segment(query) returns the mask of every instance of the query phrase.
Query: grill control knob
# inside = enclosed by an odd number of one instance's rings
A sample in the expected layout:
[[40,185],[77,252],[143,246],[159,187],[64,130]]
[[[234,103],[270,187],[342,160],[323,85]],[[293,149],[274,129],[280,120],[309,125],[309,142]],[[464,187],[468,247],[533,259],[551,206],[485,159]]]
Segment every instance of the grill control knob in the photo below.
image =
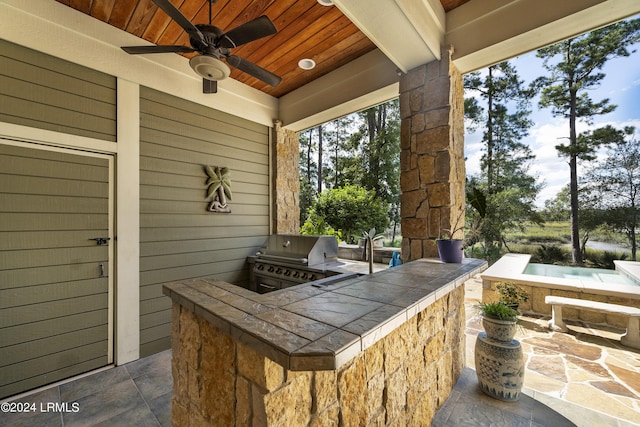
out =
[[299,271],[295,271],[293,275],[294,278],[298,278],[300,276],[300,272]]
[[291,270],[288,269],[284,271],[284,275],[288,277],[289,276],[291,275]]
[[257,264],[256,267],[257,270],[262,270],[260,271],[264,270],[264,265],[262,264]]
[[269,272],[273,272],[275,270],[274,266],[269,266],[268,271]]
[[315,274],[311,274],[310,279],[310,281],[315,281],[317,278]]
[[282,268],[277,268],[275,273],[277,274],[281,274],[282,272]]
[[301,279],[307,279],[308,275],[306,272],[303,272],[301,276]]

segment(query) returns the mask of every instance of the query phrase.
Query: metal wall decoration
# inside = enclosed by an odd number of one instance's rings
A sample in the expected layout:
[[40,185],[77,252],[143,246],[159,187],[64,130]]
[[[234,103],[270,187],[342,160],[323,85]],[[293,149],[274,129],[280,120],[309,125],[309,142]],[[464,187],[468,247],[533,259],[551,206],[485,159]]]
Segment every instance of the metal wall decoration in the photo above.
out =
[[212,200],[207,210],[213,212],[230,213],[231,209],[228,205],[227,200],[232,200],[230,173],[228,169],[229,168],[216,166],[212,167],[205,164],[204,168],[208,178],[206,182],[207,188],[207,199],[212,198]]

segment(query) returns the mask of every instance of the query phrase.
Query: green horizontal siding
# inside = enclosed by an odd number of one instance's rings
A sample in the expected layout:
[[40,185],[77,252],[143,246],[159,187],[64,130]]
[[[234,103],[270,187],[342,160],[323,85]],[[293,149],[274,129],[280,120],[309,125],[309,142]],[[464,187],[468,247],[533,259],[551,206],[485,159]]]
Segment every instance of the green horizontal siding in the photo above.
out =
[[0,40],[0,121],[31,127],[116,142],[116,78],[97,71],[2,40]]
[[[266,239],[269,229],[269,128],[231,115],[143,87],[141,91],[140,170],[141,249],[140,270],[140,343],[142,357],[170,347],[171,301],[162,294],[162,282],[211,275],[232,283],[245,285],[248,278],[246,257],[256,252]],[[231,177],[233,197],[229,203],[233,213],[225,214],[207,212],[205,165],[229,167]]]

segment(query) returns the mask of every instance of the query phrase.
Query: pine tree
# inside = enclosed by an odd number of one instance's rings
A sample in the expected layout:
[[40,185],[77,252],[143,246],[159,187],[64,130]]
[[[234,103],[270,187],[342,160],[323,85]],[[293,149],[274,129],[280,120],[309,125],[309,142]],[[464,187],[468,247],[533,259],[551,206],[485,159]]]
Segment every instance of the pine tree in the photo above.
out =
[[[475,191],[481,192],[486,202],[486,210],[482,216],[482,225],[475,239],[484,241],[485,250],[490,252],[504,242],[504,232],[508,229],[520,225],[527,220],[540,221],[535,211],[534,202],[540,188],[535,177],[528,174],[529,165],[534,157],[529,147],[520,141],[528,134],[528,130],[533,124],[529,117],[531,113],[530,104],[533,94],[519,77],[515,68],[506,61],[488,68],[486,74],[476,72],[465,76],[464,84],[466,92],[477,97],[465,99],[466,119],[473,125],[467,129],[473,131],[478,128],[483,128],[483,154],[481,160],[481,176],[472,178],[471,183]],[[470,219],[477,223],[480,218],[474,218],[475,213],[471,212]]]
[[308,130],[300,133],[299,141],[300,151],[299,161],[300,179],[300,196],[299,200],[300,214],[300,223],[302,224],[306,221],[309,207],[313,204],[316,196],[315,189],[315,183],[317,176],[317,164],[313,161],[314,149],[314,145],[312,142],[312,130]]
[[596,102],[590,98],[588,91],[597,87],[605,76],[601,71],[604,65],[611,59],[630,55],[629,46],[640,41],[640,18],[618,23],[583,35],[566,40],[538,51],[537,56],[544,59],[544,66],[550,75],[538,79],[536,83],[542,89],[540,106],[552,108],[553,116],[566,118],[569,124],[568,135],[568,143],[555,146],[560,155],[568,158],[570,173],[572,259],[575,264],[582,264],[582,255],[579,232],[578,160],[593,160],[598,147],[607,143],[607,139],[599,139],[603,134],[593,131],[588,134],[578,135],[576,125],[579,120],[591,125],[595,116],[612,112],[616,107],[607,99]]

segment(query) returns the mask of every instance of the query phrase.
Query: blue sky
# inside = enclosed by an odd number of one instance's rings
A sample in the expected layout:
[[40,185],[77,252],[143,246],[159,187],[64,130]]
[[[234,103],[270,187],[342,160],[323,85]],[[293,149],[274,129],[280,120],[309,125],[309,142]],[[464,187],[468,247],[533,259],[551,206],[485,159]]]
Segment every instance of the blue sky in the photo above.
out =
[[[566,159],[558,157],[555,146],[561,142],[561,138],[566,138],[569,132],[568,121],[561,118],[554,118],[548,108],[540,109],[536,98],[532,104],[532,113],[531,118],[535,123],[528,136],[524,141],[536,156],[536,160],[531,164],[530,173],[539,177],[538,182],[545,183],[536,203],[539,208],[544,207],[545,200],[555,197],[559,190],[569,183],[569,168]],[[635,52],[628,57],[611,59],[602,70],[606,75],[599,88],[590,92],[591,100],[598,101],[607,98],[618,106],[615,112],[595,118],[592,129],[609,124],[617,128],[631,125],[636,127],[636,138],[640,138],[640,44],[634,46]],[[510,61],[517,69],[519,75],[527,84],[537,77],[545,75],[546,71],[542,66],[542,60],[535,57],[535,52],[531,52]],[[478,174],[479,170],[482,130],[478,129],[475,133],[465,133],[465,150],[467,175]],[[578,172],[584,172],[588,164],[579,163]],[[578,125],[579,132],[589,129],[583,122]]]

